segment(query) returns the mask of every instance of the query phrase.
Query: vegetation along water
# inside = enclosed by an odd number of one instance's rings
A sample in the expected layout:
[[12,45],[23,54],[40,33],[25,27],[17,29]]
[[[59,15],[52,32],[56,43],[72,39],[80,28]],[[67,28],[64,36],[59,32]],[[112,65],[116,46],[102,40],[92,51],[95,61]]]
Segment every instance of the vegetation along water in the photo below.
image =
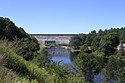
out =
[[[69,49],[59,48],[48,48],[48,46],[41,48],[39,47],[41,46],[36,38],[31,36],[23,30],[23,28],[17,26],[8,18],[6,18],[0,17],[0,83],[102,83],[109,83],[107,82],[114,83],[125,83],[125,31],[125,27],[117,28],[112,28],[108,30],[101,30],[101,29],[97,32],[94,30],[87,34],[79,34],[71,38],[69,45],[68,45],[70,49],[75,51],[73,53],[68,50]],[[70,65],[65,65],[67,64],[72,64]]]

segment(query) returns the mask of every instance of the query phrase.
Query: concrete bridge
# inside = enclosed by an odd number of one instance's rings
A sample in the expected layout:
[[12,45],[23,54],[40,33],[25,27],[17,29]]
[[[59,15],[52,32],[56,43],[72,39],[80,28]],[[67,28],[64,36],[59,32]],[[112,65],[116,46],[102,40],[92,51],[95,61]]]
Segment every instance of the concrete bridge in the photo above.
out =
[[77,34],[30,34],[30,36],[32,36],[36,38],[39,42],[41,44],[69,44],[71,37],[79,35]]

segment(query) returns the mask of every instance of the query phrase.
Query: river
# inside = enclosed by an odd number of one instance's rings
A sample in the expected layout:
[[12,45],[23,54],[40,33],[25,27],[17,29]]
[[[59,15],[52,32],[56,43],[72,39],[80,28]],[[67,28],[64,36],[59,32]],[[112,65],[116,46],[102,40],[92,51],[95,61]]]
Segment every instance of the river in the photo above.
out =
[[[66,48],[62,47],[51,47],[53,48],[48,48],[48,53],[51,57],[52,55],[52,60],[56,62],[62,61],[61,62],[60,64],[62,65],[64,64],[67,65],[71,65],[68,67],[72,67],[73,66],[74,68],[73,59],[74,58],[75,58],[77,54],[73,55],[75,54],[72,54],[70,50]],[[99,83],[103,80],[103,76],[100,74],[99,74],[95,76],[94,79],[95,83]]]
[[72,62],[70,56],[70,52],[71,54],[70,50],[63,47],[51,47],[53,48],[48,48],[48,54],[52,56],[52,60],[58,62],[58,61],[62,61],[61,64],[66,64],[70,65],[71,64],[72,66]]

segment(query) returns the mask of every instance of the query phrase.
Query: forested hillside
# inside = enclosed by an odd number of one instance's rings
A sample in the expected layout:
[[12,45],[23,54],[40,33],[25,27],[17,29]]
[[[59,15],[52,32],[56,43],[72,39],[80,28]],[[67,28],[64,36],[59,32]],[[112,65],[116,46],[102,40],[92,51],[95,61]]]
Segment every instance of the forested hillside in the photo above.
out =
[[125,54],[124,47],[125,46],[121,46],[122,51],[118,51],[117,48],[117,47],[119,44],[123,45],[125,42],[125,28],[123,27],[119,28],[112,28],[108,30],[101,30],[101,29],[97,32],[94,30],[92,31],[88,34],[79,34],[79,35],[72,38],[70,42],[70,46],[74,49],[80,49],[80,51],[77,57],[77,59],[75,59],[76,65],[79,66],[79,67],[83,74],[84,77],[85,75],[86,80],[94,82],[93,81],[94,76],[101,73],[102,75],[102,72],[104,77],[103,80],[107,83],[108,81],[112,81],[120,83],[122,82],[124,83],[125,81],[125,62]]

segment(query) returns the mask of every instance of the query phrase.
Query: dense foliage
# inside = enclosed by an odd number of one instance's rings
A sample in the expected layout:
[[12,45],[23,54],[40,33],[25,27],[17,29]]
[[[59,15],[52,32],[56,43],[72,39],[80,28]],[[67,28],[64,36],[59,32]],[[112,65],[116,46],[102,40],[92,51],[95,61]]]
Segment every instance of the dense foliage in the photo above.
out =
[[85,83],[94,82],[94,77],[99,74],[103,75],[103,79],[102,82],[107,83],[112,81],[115,82],[120,83],[124,83],[125,81],[125,53],[122,48],[121,51],[117,51],[117,46],[121,43],[122,46],[125,42],[125,28],[112,28],[108,30],[99,30],[98,33],[94,30],[92,31],[88,34],[80,34],[75,36],[71,38],[70,42],[70,46],[75,50],[75,57],[71,58],[76,66],[72,72],[64,67],[69,67],[64,65],[65,66],[60,65],[60,62],[54,62],[51,60],[51,56],[49,56],[46,48],[43,48],[40,50],[39,44],[36,38],[32,37],[29,36],[23,29],[18,27],[11,21],[7,18],[0,17],[0,82],[7,83],[9,82],[14,83],[18,83],[16,82],[23,83]]
[[39,82],[43,81],[41,82],[46,83],[48,80],[48,82],[53,80],[53,77],[50,77],[50,76],[44,68],[41,69],[36,65],[30,62],[26,61],[23,57],[19,56],[11,50],[10,51],[10,47],[8,47],[7,49],[6,44],[2,43],[0,43],[0,52],[2,55],[3,53],[6,58],[4,62],[6,67],[11,69],[15,71],[19,74],[21,75],[25,75],[30,79],[35,79]]
[[38,51],[39,51],[40,48],[39,47],[38,41],[34,38],[32,38],[22,29],[24,28],[19,28],[11,21],[9,20],[11,19],[0,17],[0,39],[7,39],[9,41],[13,42],[15,46],[14,46],[16,49],[16,53],[20,55],[21,56],[22,56],[27,60],[32,60],[34,56],[34,53]]
[[103,81],[104,82],[108,82],[112,81],[117,82],[125,82],[124,74],[125,70],[124,71],[125,58],[125,54],[123,50],[123,52],[117,51],[117,47],[121,42],[122,46],[125,42],[125,35],[124,37],[125,32],[125,28],[121,27],[123,28],[112,28],[108,30],[99,30],[99,31],[97,34],[95,30],[90,32],[89,34],[79,34],[79,35],[72,38],[71,38],[70,42],[71,48],[72,46],[75,50],[77,47],[78,51],[80,48],[80,53],[78,55],[76,60],[75,61],[76,65],[79,67],[83,74],[84,77],[85,75],[86,80],[93,82],[93,80],[94,76],[103,72],[102,76],[103,75],[104,76]]
[[[50,56],[48,56],[47,49],[45,48],[40,50],[39,44],[35,37],[30,37],[22,28],[18,28],[14,23],[7,18],[0,17],[0,70],[1,68],[0,75],[0,82],[5,83],[44,83],[82,83],[84,82],[84,78],[80,78],[75,75],[68,72],[64,67],[60,66],[60,62],[54,62],[52,61]],[[4,68],[8,70],[11,70],[9,71],[4,70]],[[13,73],[11,74],[6,74],[8,73]]]

